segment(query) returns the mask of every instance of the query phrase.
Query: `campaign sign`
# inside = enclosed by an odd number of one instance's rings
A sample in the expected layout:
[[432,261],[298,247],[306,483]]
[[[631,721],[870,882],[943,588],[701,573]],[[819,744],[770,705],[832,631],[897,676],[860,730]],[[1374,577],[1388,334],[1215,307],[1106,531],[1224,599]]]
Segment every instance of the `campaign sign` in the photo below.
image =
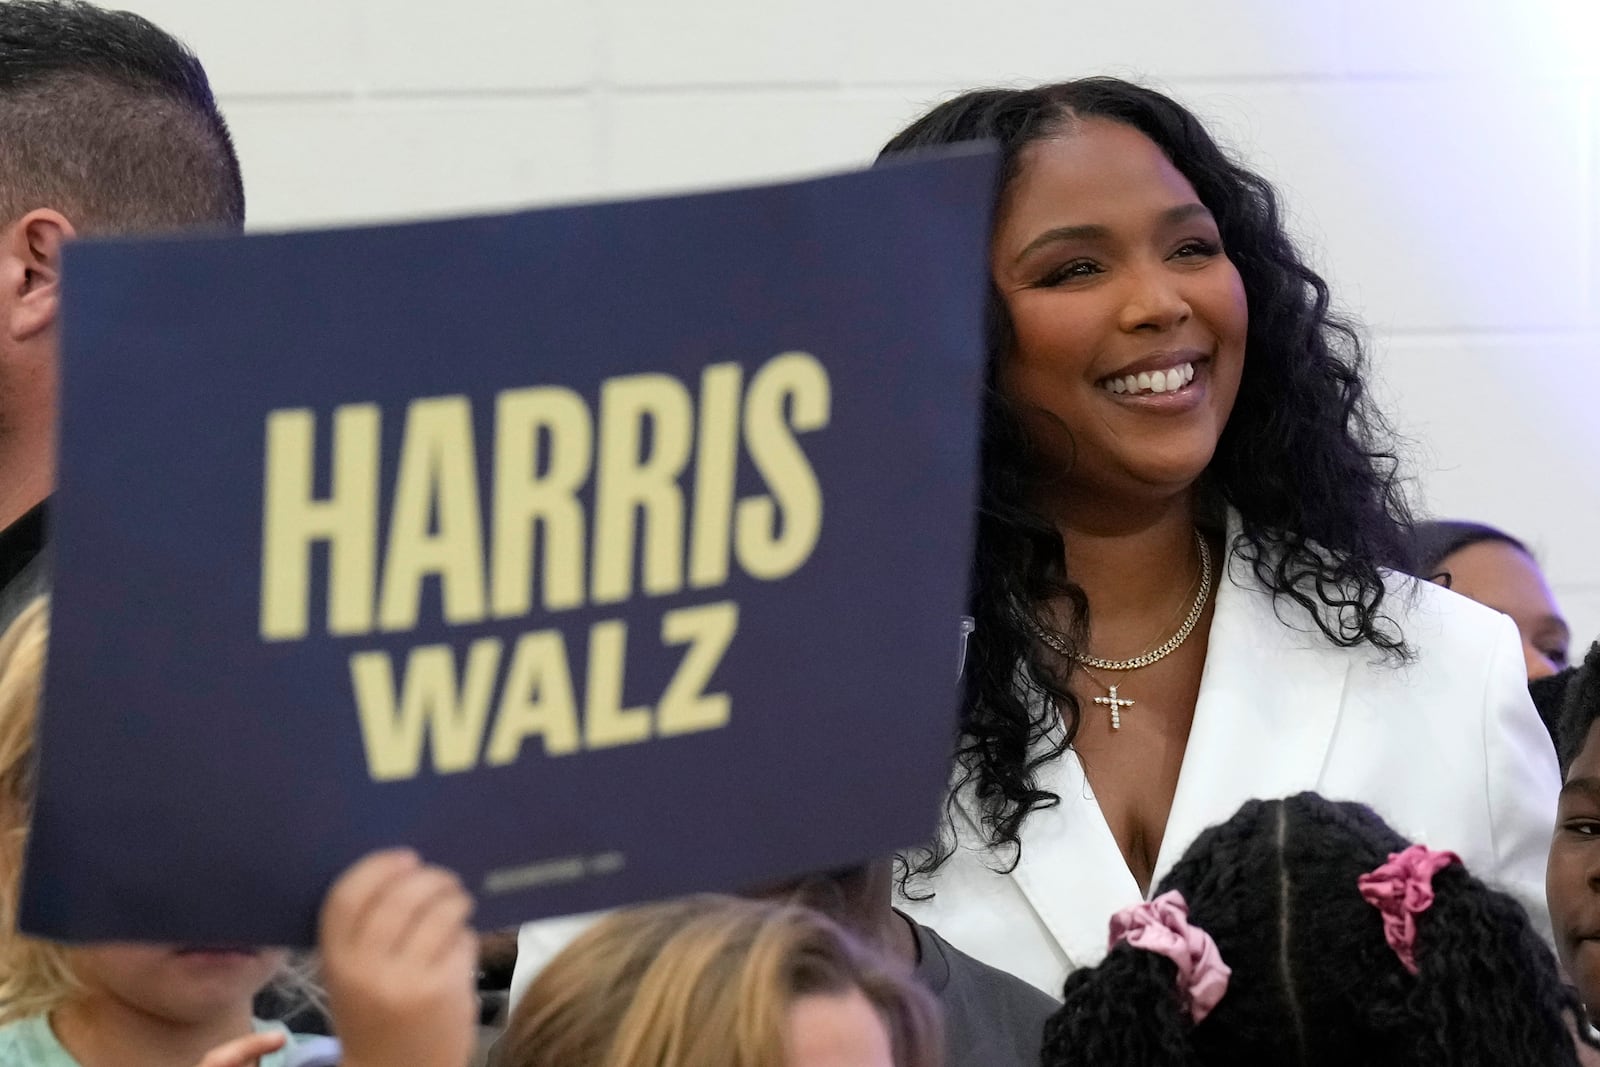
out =
[[464,877],[484,927],[701,890],[728,890],[877,856],[927,839],[936,826],[955,727],[955,674],[973,525],[993,154],[977,147],[840,176],[764,188],[367,229],[229,238],[117,241],[73,246],[67,259],[59,487],[51,512],[56,574],[36,807],[21,914],[27,931],[55,938],[308,944],[325,888],[369,849],[405,843]]

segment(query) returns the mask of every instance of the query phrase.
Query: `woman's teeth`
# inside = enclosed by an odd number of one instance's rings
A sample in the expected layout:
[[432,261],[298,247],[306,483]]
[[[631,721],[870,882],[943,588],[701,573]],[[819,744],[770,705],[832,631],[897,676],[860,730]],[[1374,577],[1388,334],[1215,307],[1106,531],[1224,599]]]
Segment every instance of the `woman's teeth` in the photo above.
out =
[[1196,371],[1193,363],[1186,363],[1164,371],[1144,372],[1119,378],[1104,379],[1100,386],[1116,394],[1157,394],[1176,391],[1193,380]]

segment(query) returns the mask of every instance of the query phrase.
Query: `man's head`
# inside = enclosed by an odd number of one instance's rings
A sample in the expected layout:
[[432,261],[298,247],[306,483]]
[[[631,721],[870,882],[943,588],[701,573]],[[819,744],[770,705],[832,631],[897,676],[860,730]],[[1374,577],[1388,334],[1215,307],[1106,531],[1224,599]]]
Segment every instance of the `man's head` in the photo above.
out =
[[131,13],[104,10],[77,0],[10,0],[0,6],[0,176],[0,225],[10,226],[34,209],[51,208],[69,219],[78,234],[144,232],[198,227],[243,228],[244,196],[238,159],[200,62],[183,45],[145,19]]
[[74,236],[147,233],[200,228],[239,231],[244,223],[244,196],[238,159],[200,62],[176,40],[136,14],[104,10],[78,0],[9,0],[0,3],[0,526],[8,525],[48,493],[52,485],[56,358],[62,246]]

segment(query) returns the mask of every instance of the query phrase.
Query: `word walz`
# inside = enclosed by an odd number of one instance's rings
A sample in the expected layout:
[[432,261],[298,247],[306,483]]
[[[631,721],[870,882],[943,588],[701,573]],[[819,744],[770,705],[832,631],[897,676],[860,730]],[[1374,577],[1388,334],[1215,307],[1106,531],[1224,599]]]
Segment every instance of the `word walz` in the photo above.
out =
[[[384,542],[380,554],[381,412],[375,403],[346,404],[333,410],[324,495],[318,495],[317,417],[308,407],[271,411],[266,420],[259,629],[264,641],[306,639],[312,616],[312,552],[319,543],[327,548],[326,632],[337,637],[415,629],[426,581],[438,580],[444,621],[451,626],[527,616],[539,605],[546,613],[623,602],[636,593],[660,596],[726,584],[733,560],[749,576],[772,582],[793,575],[813,553],[822,528],[823,492],[797,435],[824,429],[831,414],[831,384],[825,367],[808,352],[788,352],[765,361],[745,383],[742,365],[728,361],[703,368],[697,399],[678,378],[657,372],[618,376],[601,382],[596,413],[573,389],[549,385],[504,390],[495,399],[488,509],[481,498],[473,410],[466,395],[414,399],[406,409]],[[737,496],[740,454],[747,454],[766,491]],[[592,485],[592,515],[578,494]]]
[[378,782],[412,779],[421,772],[425,748],[434,774],[450,774],[517,762],[529,740],[538,739],[547,758],[721,728],[730,722],[731,696],[706,690],[738,630],[738,606],[730,601],[666,611],[661,620],[659,639],[664,648],[683,648],[673,672],[654,705],[623,706],[630,631],[623,620],[605,620],[590,627],[583,689],[575,685],[565,636],[559,628],[525,633],[509,644],[496,637],[479,638],[461,651],[445,643],[411,648],[399,673],[389,652],[360,652],[350,658],[350,669],[370,778]]

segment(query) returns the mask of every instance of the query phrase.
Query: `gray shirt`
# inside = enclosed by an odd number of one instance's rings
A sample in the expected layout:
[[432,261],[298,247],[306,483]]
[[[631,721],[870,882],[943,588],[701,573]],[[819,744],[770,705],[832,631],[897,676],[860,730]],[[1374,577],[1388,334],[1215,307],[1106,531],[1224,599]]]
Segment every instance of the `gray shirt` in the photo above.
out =
[[976,960],[947,943],[935,931],[909,920],[916,932],[919,954],[915,977],[936,995],[944,1011],[947,1067],[1039,1067],[1044,1023],[1061,1005],[1051,997],[1018,978]]

